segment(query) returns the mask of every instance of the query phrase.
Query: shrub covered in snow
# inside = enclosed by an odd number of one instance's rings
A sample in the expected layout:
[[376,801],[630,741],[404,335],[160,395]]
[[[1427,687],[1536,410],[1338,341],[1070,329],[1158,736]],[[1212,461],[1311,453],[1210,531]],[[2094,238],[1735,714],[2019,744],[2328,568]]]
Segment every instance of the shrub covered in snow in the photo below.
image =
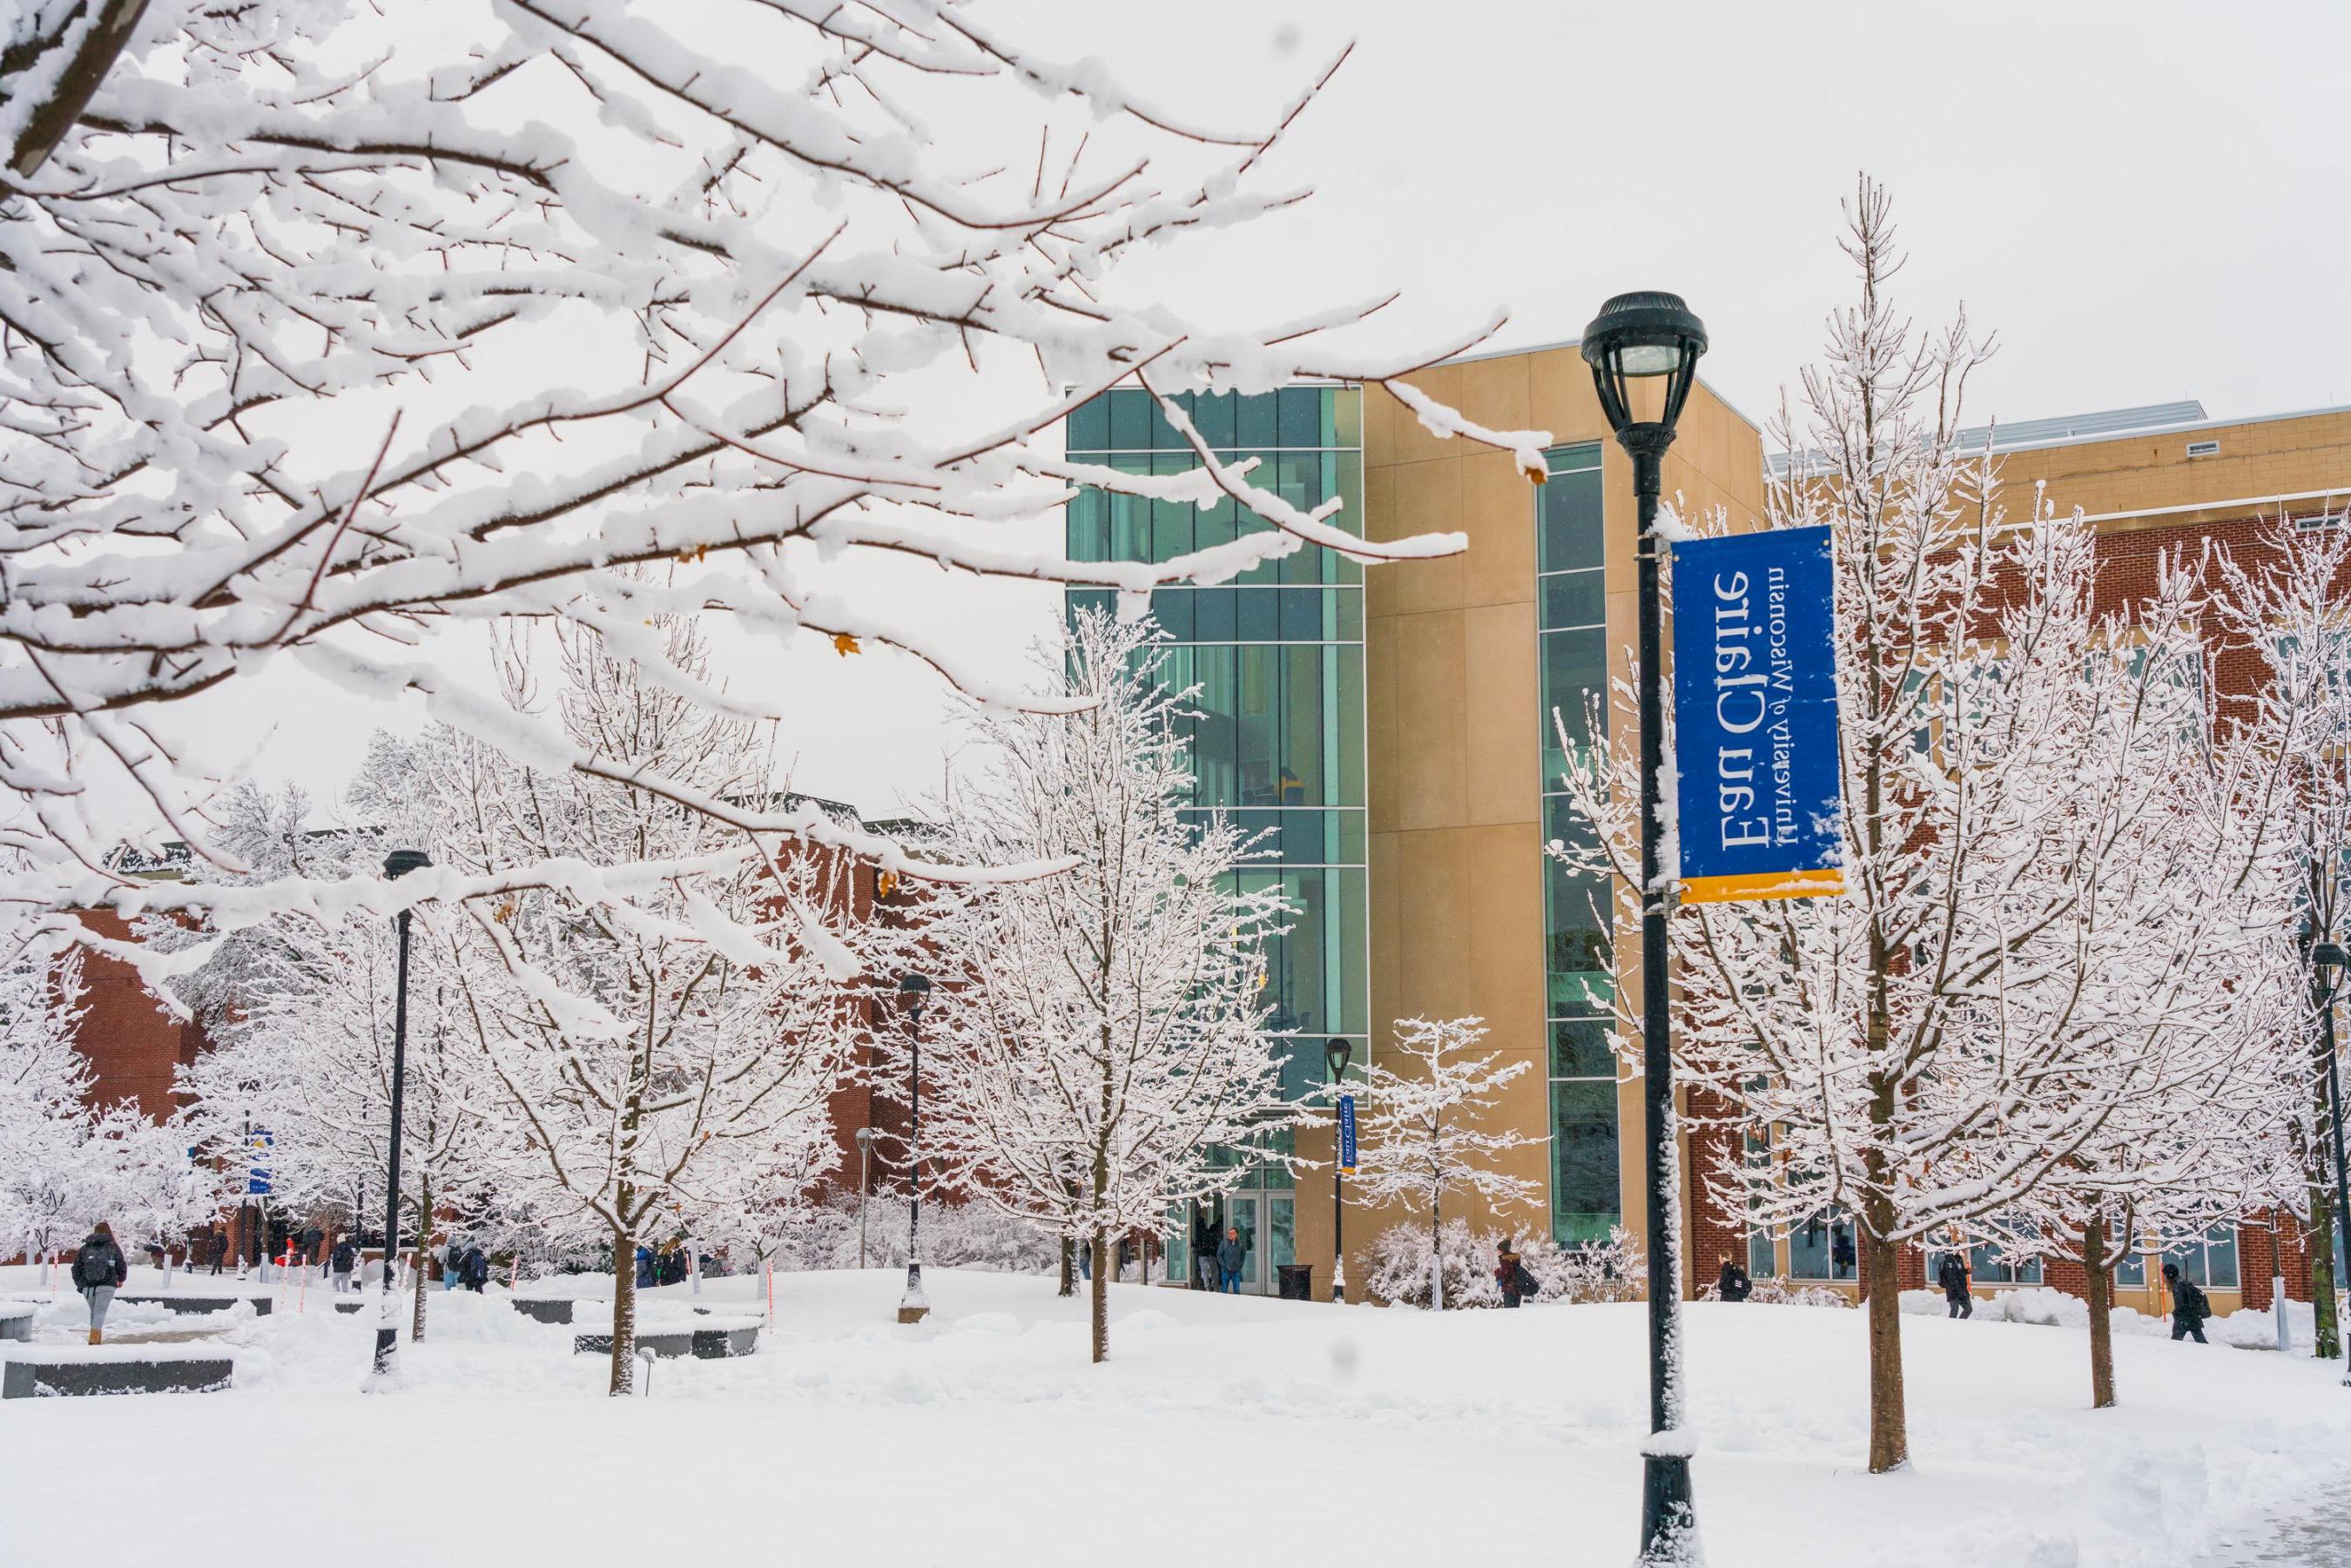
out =
[[[1443,1226],[1444,1308],[1499,1308],[1503,1302],[1494,1273],[1502,1242],[1513,1241],[1523,1264],[1541,1287],[1536,1300],[1545,1302],[1631,1301],[1645,1299],[1645,1256],[1636,1240],[1621,1227],[1613,1228],[1608,1241],[1562,1248],[1548,1236],[1505,1231],[1473,1233],[1466,1220],[1454,1219]],[[1391,1228],[1375,1239],[1370,1285],[1374,1296],[1392,1304],[1429,1306],[1432,1243],[1426,1227],[1410,1223]]]
[[[991,1205],[926,1203],[922,1215],[922,1246],[925,1264],[1017,1272],[1049,1273],[1059,1268],[1058,1241],[1044,1228],[1009,1216]],[[778,1271],[856,1268],[859,1257],[859,1201],[855,1192],[839,1189],[807,1213],[806,1222],[788,1228],[772,1260]],[[908,1202],[903,1194],[878,1191],[868,1197],[865,1217],[867,1265],[893,1268],[905,1264],[909,1218]]]

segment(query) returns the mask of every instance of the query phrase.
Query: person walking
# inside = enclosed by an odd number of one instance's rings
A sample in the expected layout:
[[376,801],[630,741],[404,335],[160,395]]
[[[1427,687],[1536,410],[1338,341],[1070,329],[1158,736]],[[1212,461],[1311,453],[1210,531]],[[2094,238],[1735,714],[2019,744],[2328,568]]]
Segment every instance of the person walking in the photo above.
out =
[[2166,1263],[2161,1271],[2173,1298],[2172,1328],[2171,1339],[2191,1338],[2198,1343],[2209,1343],[2203,1330],[2203,1323],[2213,1315],[2209,1299],[2198,1285],[2182,1278],[2177,1263]]
[[211,1273],[216,1277],[220,1275],[229,1249],[228,1238],[225,1229],[216,1223],[210,1231]]
[[455,1290],[460,1282],[465,1254],[463,1239],[452,1235],[442,1260],[442,1281],[444,1291]]
[[334,1293],[349,1293],[351,1290],[352,1273],[357,1262],[358,1249],[350,1234],[344,1234],[337,1239],[330,1250],[329,1259]]
[[1721,1254],[1719,1259],[1718,1298],[1724,1302],[1739,1302],[1747,1301],[1752,1295],[1752,1283],[1747,1270],[1728,1254]]
[[1963,1320],[1972,1318],[1972,1305],[1968,1265],[1962,1254],[1956,1249],[1946,1251],[1938,1268],[1937,1280],[1947,1299],[1947,1317]]
[[1224,1238],[1216,1249],[1216,1258],[1218,1272],[1218,1289],[1221,1293],[1240,1294],[1241,1276],[1249,1256],[1249,1249],[1242,1240],[1237,1228],[1228,1226]]
[[1207,1211],[1196,1204],[1190,1259],[1194,1289],[1211,1291],[1217,1288],[1215,1258],[1217,1248],[1217,1239],[1213,1218]]
[[102,1332],[109,1307],[118,1289],[127,1281],[127,1261],[108,1223],[100,1219],[78,1250],[72,1269],[73,1281],[88,1301],[89,1316],[88,1343],[93,1346],[102,1344]]
[[1502,1295],[1502,1303],[1505,1309],[1516,1309],[1520,1306],[1522,1299],[1539,1294],[1540,1285],[1524,1265],[1521,1255],[1514,1249],[1513,1239],[1505,1239],[1499,1249],[1494,1275]]
[[489,1265],[486,1255],[477,1243],[468,1243],[463,1254],[460,1265],[460,1281],[465,1290],[477,1294],[483,1292],[489,1275]]

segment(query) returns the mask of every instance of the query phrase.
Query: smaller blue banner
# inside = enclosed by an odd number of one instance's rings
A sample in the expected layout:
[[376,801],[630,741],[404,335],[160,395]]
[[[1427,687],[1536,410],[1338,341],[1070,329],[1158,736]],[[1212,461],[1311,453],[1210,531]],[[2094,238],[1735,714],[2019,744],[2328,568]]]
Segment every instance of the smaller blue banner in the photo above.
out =
[[1818,527],[1736,535],[1677,544],[1673,549],[1675,744],[1681,898],[1689,904],[1831,895],[1842,890],[1841,769],[1834,639],[1834,583],[1829,528]]
[[1355,1099],[1351,1093],[1339,1097],[1339,1168],[1343,1174],[1354,1174],[1357,1165],[1357,1140]]
[[246,1196],[266,1196],[272,1193],[270,1166],[267,1163],[273,1140],[272,1134],[265,1130],[256,1129],[247,1134],[248,1172],[246,1190]]

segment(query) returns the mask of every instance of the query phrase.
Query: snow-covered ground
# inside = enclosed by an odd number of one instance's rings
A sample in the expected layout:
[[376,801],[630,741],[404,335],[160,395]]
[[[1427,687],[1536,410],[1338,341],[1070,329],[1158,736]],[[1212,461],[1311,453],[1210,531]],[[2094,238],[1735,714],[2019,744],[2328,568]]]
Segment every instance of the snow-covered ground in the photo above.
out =
[[[394,1397],[360,1398],[372,1325],[324,1311],[325,1292],[211,1322],[118,1309],[115,1339],[219,1333],[238,1354],[236,1388],[224,1395],[0,1403],[0,1565],[68,1563],[86,1552],[89,1519],[169,1521],[174,1568],[254,1561],[250,1531],[203,1524],[262,1477],[270,1494],[313,1501],[300,1532],[342,1565],[439,1562],[595,1564],[674,1560],[966,1565],[1320,1561],[1425,1567],[1493,1557],[1573,1563],[1627,1562],[1634,1542],[1645,1398],[1643,1309],[1604,1304],[1443,1315],[1114,1287],[1112,1363],[1087,1365],[1081,1302],[1057,1301],[1047,1279],[930,1270],[931,1323],[903,1330],[891,1322],[902,1276],[881,1270],[777,1276],[775,1328],[751,1359],[658,1363],[645,1398],[606,1400],[602,1358],[569,1354],[569,1330],[529,1322],[502,1299],[434,1292],[427,1343],[402,1347],[403,1387]],[[2085,1335],[2075,1327],[1906,1318],[1914,1469],[1893,1478],[1865,1473],[1863,1317],[1849,1310],[1698,1303],[1688,1312],[1697,1500],[1713,1568],[1834,1568],[1902,1560],[2000,1562],[2006,1568],[2179,1568],[2231,1539],[2263,1538],[2351,1452],[2351,1396],[2308,1358],[2118,1334],[2119,1410],[2089,1412]],[[759,1298],[756,1280],[707,1281],[699,1303],[740,1312]],[[393,1498],[413,1529],[372,1526],[371,1498]],[[79,1303],[68,1295],[39,1335],[62,1340]],[[30,1270],[0,1270],[0,1295],[29,1293]],[[650,1293],[674,1312],[690,1297],[683,1285]]]

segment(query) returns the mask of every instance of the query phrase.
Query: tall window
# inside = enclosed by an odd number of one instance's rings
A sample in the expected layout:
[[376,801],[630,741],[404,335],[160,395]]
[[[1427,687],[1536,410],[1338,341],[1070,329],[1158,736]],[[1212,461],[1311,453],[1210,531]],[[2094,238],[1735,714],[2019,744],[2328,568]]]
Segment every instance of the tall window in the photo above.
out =
[[[2206,1289],[2237,1290],[2241,1285],[2235,1223],[2222,1222],[2202,1236],[2166,1248],[2161,1260],[2179,1265],[2182,1278]],[[2116,1285],[2126,1288],[2143,1288],[2147,1282],[2145,1255],[2136,1252],[2116,1267]]]
[[[1607,1038],[1614,989],[1611,890],[1604,879],[1573,874],[1545,855],[1546,1009],[1552,1143],[1552,1209],[1555,1238],[1563,1246],[1604,1238],[1621,1218],[1616,1063]],[[1567,748],[1604,745],[1607,669],[1600,444],[1584,443],[1548,453],[1549,482],[1538,492],[1537,575],[1542,823],[1545,841],[1587,841],[1590,831],[1569,806],[1561,779],[1570,759],[1552,715],[1564,724]],[[1588,711],[1587,693],[1604,704],[1596,716]]]
[[[1174,689],[1197,688],[1185,723],[1201,816],[1220,808],[1271,853],[1239,877],[1246,887],[1280,884],[1292,908],[1287,929],[1267,949],[1274,1027],[1293,1034],[1283,1073],[1289,1092],[1302,1097],[1322,1082],[1327,1040],[1350,1038],[1358,1061],[1367,1061],[1368,960],[1362,576],[1360,564],[1322,550],[1304,550],[1250,569],[1228,586],[1164,589],[1152,594],[1152,614],[1171,640],[1161,676]],[[1251,479],[1304,511],[1341,497],[1335,527],[1362,530],[1361,390],[1308,385],[1265,394],[1184,394],[1176,399],[1222,462],[1260,459]],[[1066,508],[1067,549],[1072,559],[1163,561],[1272,527],[1228,497],[1211,508],[1085,490]],[[1071,459],[1137,474],[1173,475],[1194,468],[1196,460],[1148,392],[1123,388],[1094,398],[1070,415],[1065,438]],[[1111,606],[1111,593],[1079,590],[1067,593],[1068,612]]]

